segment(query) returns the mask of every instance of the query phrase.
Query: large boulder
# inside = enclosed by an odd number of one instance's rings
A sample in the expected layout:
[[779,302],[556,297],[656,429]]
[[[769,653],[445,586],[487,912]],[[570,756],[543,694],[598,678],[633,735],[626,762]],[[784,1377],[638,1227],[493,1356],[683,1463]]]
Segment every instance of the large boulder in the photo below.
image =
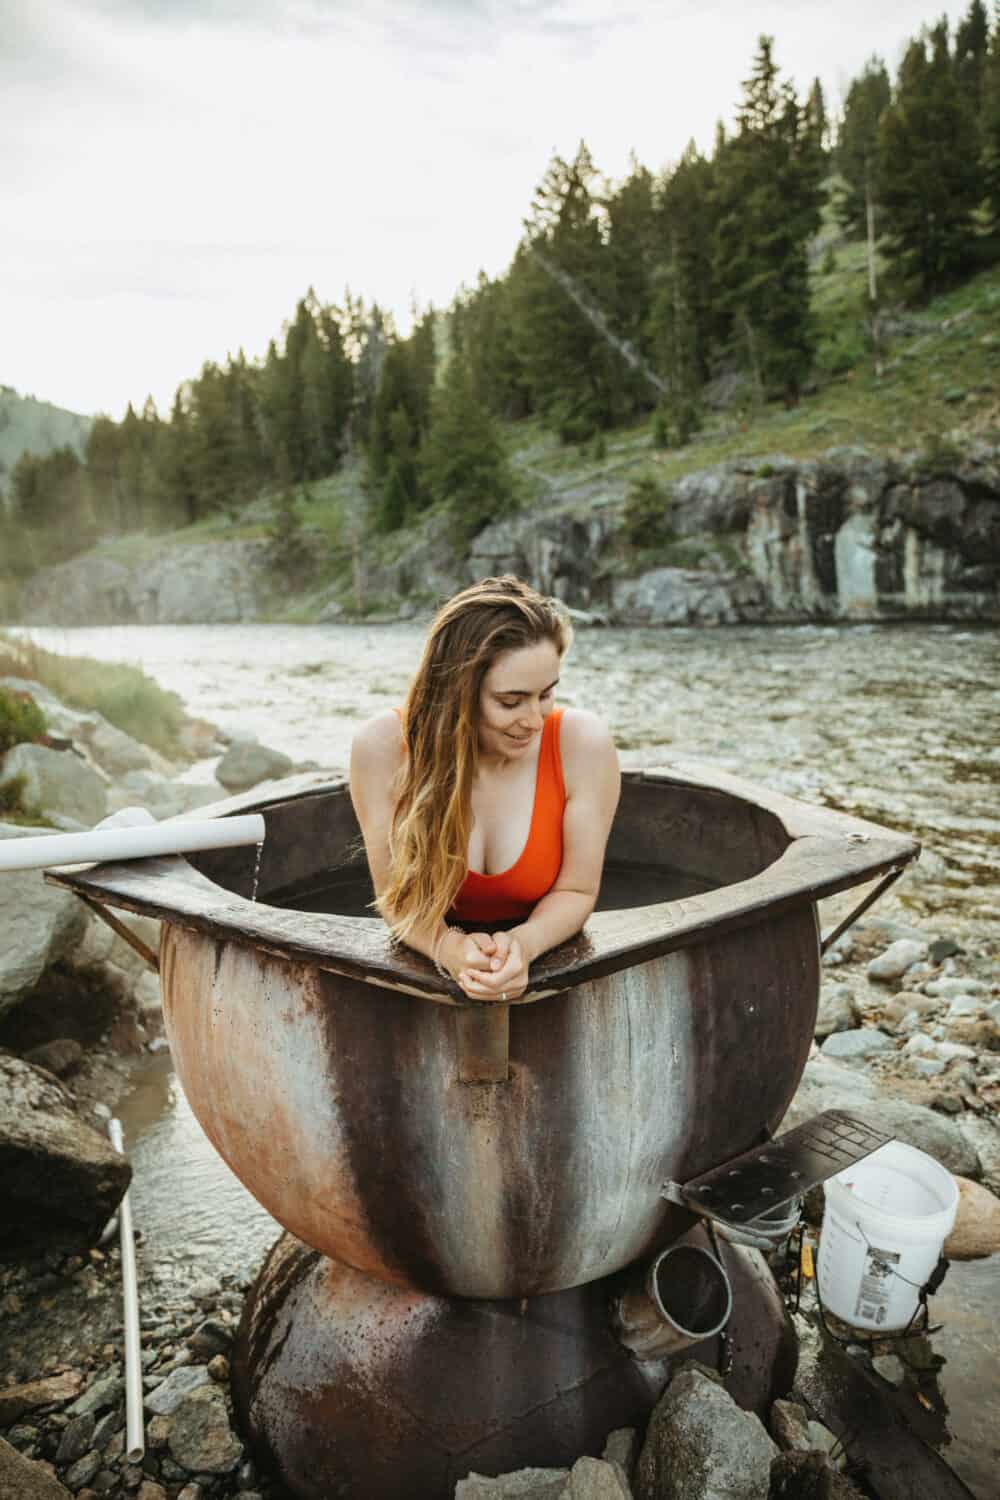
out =
[[861,1071],[821,1056],[807,1063],[799,1088],[781,1124],[782,1132],[794,1128],[826,1109],[842,1109],[855,1113],[865,1122],[934,1157],[951,1172],[977,1179],[981,1176],[981,1165],[975,1148],[952,1121],[933,1110],[903,1099],[879,1096],[872,1081]]
[[0,1437],[0,1495],[5,1500],[71,1500],[70,1491],[54,1478],[43,1465],[25,1457]]
[[107,798],[106,784],[99,774],[71,751],[56,751],[42,745],[21,743],[7,752],[0,767],[0,780],[19,776],[24,778],[23,802],[40,808],[45,814],[56,814],[73,819],[88,828],[105,816]]
[[288,774],[292,768],[293,762],[287,755],[251,740],[235,740],[215,769],[216,780],[232,793],[248,789],[263,781],[282,777]]
[[[61,959],[75,953],[85,933],[89,918],[83,903],[71,892],[47,884],[40,869],[5,873],[0,871],[0,932],[4,936],[0,948],[0,1015],[15,1005],[37,982],[46,968]],[[0,823],[0,840],[36,835],[45,831]]]
[[764,593],[758,582],[747,575],[664,567],[651,570],[633,579],[616,579],[611,586],[611,605],[617,619],[624,624],[707,624],[732,623],[745,619],[761,618],[763,611]]
[[75,1250],[94,1245],[128,1187],[132,1171],[127,1161],[104,1137],[77,1116],[64,1089],[50,1075],[9,1054],[0,1054],[0,1195],[5,1209],[0,1220],[0,1252],[35,1248]]
[[674,1378],[652,1415],[637,1468],[634,1487],[638,1500],[760,1500],[768,1494],[771,1463],[779,1451],[757,1416],[740,1409],[722,1385],[698,1368],[688,1364]]

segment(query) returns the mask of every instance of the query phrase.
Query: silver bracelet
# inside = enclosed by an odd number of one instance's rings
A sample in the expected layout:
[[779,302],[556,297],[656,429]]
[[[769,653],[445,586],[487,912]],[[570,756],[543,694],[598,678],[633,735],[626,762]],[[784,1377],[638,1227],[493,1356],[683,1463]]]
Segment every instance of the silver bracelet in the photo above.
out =
[[432,952],[432,961],[439,975],[447,981],[453,982],[453,976],[443,966],[439,960],[438,955],[443,943],[454,930],[445,925],[442,932],[435,942]]

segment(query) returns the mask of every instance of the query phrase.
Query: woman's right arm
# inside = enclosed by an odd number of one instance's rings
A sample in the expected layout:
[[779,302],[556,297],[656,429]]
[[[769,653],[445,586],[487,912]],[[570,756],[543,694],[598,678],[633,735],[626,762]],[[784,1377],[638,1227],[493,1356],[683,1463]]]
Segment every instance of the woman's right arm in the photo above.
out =
[[[353,806],[362,832],[370,871],[376,894],[380,895],[390,881],[390,837],[395,807],[396,786],[404,755],[403,737],[399,716],[393,711],[388,711],[368,721],[359,728],[352,743],[350,767],[350,789]],[[407,935],[406,943],[442,967],[454,978],[464,969],[488,969],[496,946],[489,934],[469,935],[448,927],[442,920],[436,926],[413,930]]]

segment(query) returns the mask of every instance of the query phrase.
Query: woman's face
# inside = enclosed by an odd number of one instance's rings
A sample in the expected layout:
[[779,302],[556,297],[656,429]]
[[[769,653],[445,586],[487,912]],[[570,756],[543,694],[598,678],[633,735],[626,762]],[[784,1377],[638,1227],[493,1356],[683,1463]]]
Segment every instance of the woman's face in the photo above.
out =
[[482,681],[478,730],[480,753],[486,756],[501,756],[507,759],[527,756],[553,706],[553,694],[559,678],[560,656],[553,642],[545,640],[533,645],[503,653],[493,662]]

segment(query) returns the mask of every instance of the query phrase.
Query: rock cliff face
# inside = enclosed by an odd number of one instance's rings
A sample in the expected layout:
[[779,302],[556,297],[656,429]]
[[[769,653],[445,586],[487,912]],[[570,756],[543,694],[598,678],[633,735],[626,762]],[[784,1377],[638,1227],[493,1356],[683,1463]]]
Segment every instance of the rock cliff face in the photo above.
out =
[[22,618],[26,624],[87,625],[113,623],[234,623],[257,618],[262,611],[269,580],[266,542],[240,539],[232,542],[169,546],[148,562],[133,567],[94,552],[41,571],[26,584],[22,599]]
[[[979,443],[950,468],[922,469],[917,461],[901,462],[856,446],[833,449],[813,459],[738,460],[682,477],[665,501],[665,523],[676,540],[643,571],[624,542],[622,515],[626,481],[621,469],[561,491],[557,502],[495,523],[475,537],[463,556],[455,553],[446,519],[430,516],[392,562],[367,561],[366,596],[413,613],[407,596],[442,596],[486,574],[513,571],[569,604],[623,624],[673,624],[829,618],[868,620],[903,618],[1000,619],[1000,448]],[[224,623],[258,618],[271,580],[263,541],[166,547],[153,562],[136,569],[94,554],[40,572],[25,589],[23,618],[29,623]]]

